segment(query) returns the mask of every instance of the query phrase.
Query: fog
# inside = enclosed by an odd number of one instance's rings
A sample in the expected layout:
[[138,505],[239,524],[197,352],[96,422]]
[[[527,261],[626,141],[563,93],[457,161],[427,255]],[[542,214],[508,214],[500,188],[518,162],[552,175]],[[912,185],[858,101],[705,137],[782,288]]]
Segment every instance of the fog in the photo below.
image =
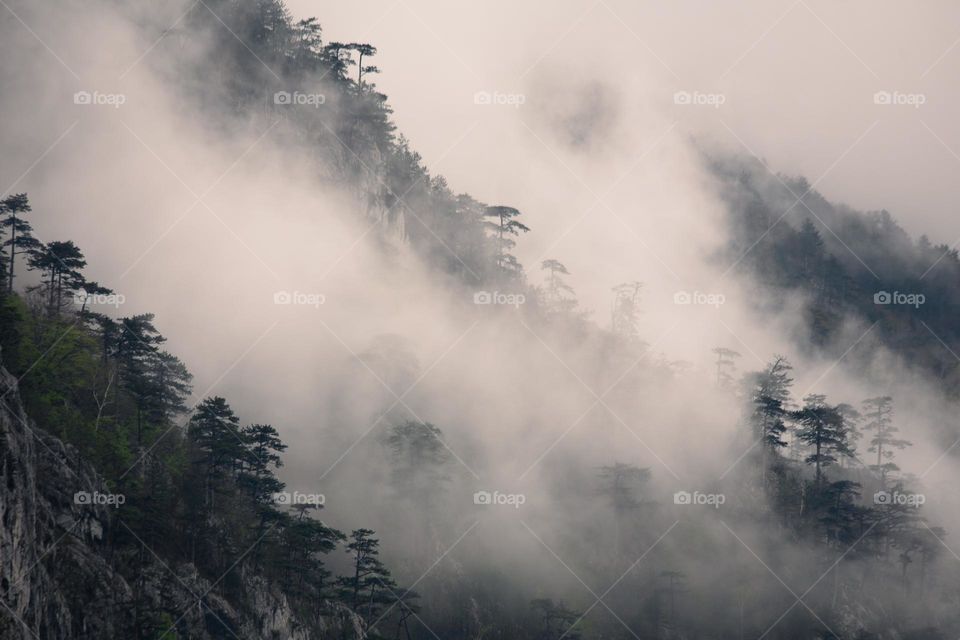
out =
[[[634,540],[642,553],[675,523],[669,502],[674,491],[710,490],[732,480],[750,447],[738,400],[714,384],[713,346],[740,351],[739,373],[760,369],[778,352],[793,362],[796,400],[811,392],[853,404],[881,392],[896,396],[902,434],[916,444],[897,460],[933,488],[957,480],[940,438],[948,409],[920,376],[907,373],[873,341],[869,326],[851,322],[837,353],[857,345],[876,349],[871,370],[852,370],[844,361],[803,352],[790,340],[798,322],[789,308],[775,318],[756,314],[754,284],[715,259],[727,239],[726,208],[701,151],[756,154],[775,172],[805,175],[825,197],[864,209],[889,208],[909,231],[950,243],[960,232],[952,200],[960,132],[949,103],[956,95],[958,8],[950,3],[667,3],[452,3],[411,1],[355,5],[290,1],[297,17],[319,14],[326,38],[377,45],[378,88],[389,96],[399,130],[456,192],[519,208],[532,232],[519,237],[516,253],[533,285],[544,282],[538,263],[552,257],[566,264],[582,310],[601,328],[609,328],[613,285],[643,281],[638,329],[647,350],[612,354],[599,337],[540,323],[520,308],[473,304],[480,287],[456,282],[425,265],[396,232],[371,221],[349,189],[319,181],[317,167],[278,118],[201,112],[169,78],[189,76],[191,59],[217,53],[159,36],[190,4],[119,12],[110,4],[13,2],[0,23],[4,50],[17,50],[19,65],[3,65],[2,187],[30,194],[37,237],[75,240],[87,256],[89,276],[126,296],[118,315],[153,312],[168,346],[195,374],[195,398],[222,394],[245,422],[271,422],[289,445],[281,475],[291,488],[326,495],[325,520],[340,528],[377,528],[405,580],[415,580],[446,550],[459,568],[478,559],[515,576],[517,585],[551,582],[570,599],[583,595],[577,576],[608,565],[581,548],[590,535],[601,536],[595,470],[619,462],[650,468],[659,532]],[[429,496],[397,495],[388,470],[386,429],[407,418],[431,422],[443,431],[449,492],[432,505]],[[471,495],[478,490],[525,495],[523,508],[476,509]],[[884,90],[924,94],[923,106],[874,105],[873,93]],[[956,507],[940,492],[930,505],[938,522],[956,531]],[[121,106],[74,104],[77,90],[125,96]],[[680,91],[724,96],[720,106],[674,104]],[[684,569],[708,585],[720,571],[693,555]],[[717,304],[675,304],[683,292],[713,296]],[[723,546],[733,539],[715,522],[702,530]],[[482,90],[523,104],[476,104]],[[305,304],[275,305],[280,292],[296,293]],[[680,533],[664,542],[679,553],[690,540]],[[422,523],[435,508],[445,516],[434,530]]]
[[[545,74],[574,80],[579,70],[589,70],[589,78],[613,80],[631,100],[627,120],[642,140],[654,140],[661,122],[640,116],[655,111],[683,133],[711,134],[733,145],[745,144],[778,171],[823,179],[820,186],[827,196],[861,209],[889,209],[915,234],[926,233],[952,243],[960,234],[953,212],[951,178],[960,144],[960,133],[949,108],[958,95],[953,79],[960,63],[957,5],[946,1],[907,5],[899,2],[768,2],[704,3],[556,2],[545,11],[541,4],[496,2],[472,6],[420,0],[342,5],[293,0],[288,6],[298,18],[322,12],[327,35],[334,39],[365,39],[378,45],[382,88],[391,98],[399,125],[429,161],[463,189],[514,201],[529,194],[517,169],[501,165],[476,172],[473,159],[495,146],[536,158],[547,153],[516,120],[538,121],[528,109],[504,117],[473,107],[472,94],[481,89],[530,93]],[[728,98],[719,110],[675,109],[671,95],[679,90],[723,93]],[[871,98],[879,90],[925,94],[922,108],[880,108]],[[455,151],[445,155],[448,147],[470,129]],[[597,191],[608,182],[602,174],[598,183],[584,179]],[[570,177],[557,168],[554,181],[566,183]],[[424,70],[413,80],[403,71],[415,68]]]

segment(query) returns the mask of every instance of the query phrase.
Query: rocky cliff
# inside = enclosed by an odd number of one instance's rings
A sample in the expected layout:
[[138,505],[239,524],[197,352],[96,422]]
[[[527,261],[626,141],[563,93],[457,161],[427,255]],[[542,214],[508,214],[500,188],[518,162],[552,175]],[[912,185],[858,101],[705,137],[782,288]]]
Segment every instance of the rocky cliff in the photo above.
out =
[[[292,612],[284,596],[258,576],[246,573],[244,602],[231,602],[216,594],[216,585],[199,575],[192,564],[170,562],[154,554],[147,546],[117,548],[109,543],[110,533],[124,526],[118,516],[121,512],[98,473],[72,448],[31,422],[20,401],[16,379],[0,366],[0,593],[0,638],[79,639],[136,638],[274,638],[295,639],[311,637]],[[139,556],[141,561],[135,564],[128,559]],[[143,566],[134,573],[129,566]]]

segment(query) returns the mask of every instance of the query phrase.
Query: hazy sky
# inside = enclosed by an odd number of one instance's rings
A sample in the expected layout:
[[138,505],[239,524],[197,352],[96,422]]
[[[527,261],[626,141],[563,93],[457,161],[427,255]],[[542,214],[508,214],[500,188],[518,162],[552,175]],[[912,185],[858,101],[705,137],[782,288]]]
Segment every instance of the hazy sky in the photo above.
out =
[[[481,198],[524,204],[528,190],[518,176],[527,157],[516,152],[551,154],[523,124],[537,120],[528,106],[544,77],[573,91],[588,74],[621,90],[620,116],[629,121],[659,115],[666,123],[677,121],[677,131],[749,148],[778,172],[805,174],[828,197],[861,209],[887,208],[914,234],[927,233],[938,241],[952,243],[960,237],[960,220],[953,214],[960,157],[960,127],[954,118],[960,57],[960,4],[949,2],[844,1],[790,0],[710,3],[700,0],[669,2],[602,0],[595,2],[453,2],[426,0],[343,3],[291,0],[288,5],[297,16],[319,15],[328,40],[367,41],[379,47],[380,88],[389,95],[399,126],[434,170],[446,175],[455,189],[469,191]],[[529,102],[518,109],[475,106],[472,97],[477,90],[525,93]],[[679,91],[723,94],[725,101],[721,107],[677,107],[672,94]],[[923,105],[877,105],[872,98],[877,91],[923,94]],[[476,171],[478,154],[493,154],[497,148],[510,150],[510,163],[492,156],[481,174]],[[554,179],[562,184],[578,180],[558,163]]]

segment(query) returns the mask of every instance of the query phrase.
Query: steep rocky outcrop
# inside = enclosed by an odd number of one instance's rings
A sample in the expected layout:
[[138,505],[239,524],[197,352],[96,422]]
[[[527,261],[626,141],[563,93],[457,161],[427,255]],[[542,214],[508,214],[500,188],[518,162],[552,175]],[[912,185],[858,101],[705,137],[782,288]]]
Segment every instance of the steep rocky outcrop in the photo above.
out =
[[[285,597],[258,575],[245,575],[245,601],[231,603],[216,593],[210,581],[200,576],[193,565],[168,561],[153,555],[149,549],[114,548],[107,539],[117,523],[116,507],[85,499],[95,493],[108,494],[102,479],[75,449],[34,425],[23,409],[15,378],[0,366],[0,542],[0,638],[78,639],[133,638],[138,630],[137,607],[152,614],[153,625],[176,627],[177,635],[169,637],[194,638],[269,638],[304,639],[311,636],[298,622]],[[118,557],[129,557],[142,551],[148,560],[138,575],[125,575],[118,567]]]

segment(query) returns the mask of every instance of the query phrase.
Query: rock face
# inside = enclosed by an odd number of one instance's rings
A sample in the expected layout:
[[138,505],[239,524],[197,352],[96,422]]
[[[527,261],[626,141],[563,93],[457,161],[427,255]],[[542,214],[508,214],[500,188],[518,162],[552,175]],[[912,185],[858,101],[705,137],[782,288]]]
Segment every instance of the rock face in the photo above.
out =
[[[192,565],[152,557],[141,574],[134,577],[122,575],[111,560],[120,552],[106,543],[107,532],[114,530],[115,507],[75,499],[76,492],[107,493],[102,479],[75,449],[33,425],[24,411],[14,377],[0,365],[0,639],[33,638],[43,640],[137,638],[135,602],[155,613],[162,612],[164,624],[177,627],[168,638],[307,639],[310,633],[297,620],[285,597],[258,575],[245,575],[246,602],[229,602],[218,595]],[[122,552],[128,555],[149,550],[124,548]]]

